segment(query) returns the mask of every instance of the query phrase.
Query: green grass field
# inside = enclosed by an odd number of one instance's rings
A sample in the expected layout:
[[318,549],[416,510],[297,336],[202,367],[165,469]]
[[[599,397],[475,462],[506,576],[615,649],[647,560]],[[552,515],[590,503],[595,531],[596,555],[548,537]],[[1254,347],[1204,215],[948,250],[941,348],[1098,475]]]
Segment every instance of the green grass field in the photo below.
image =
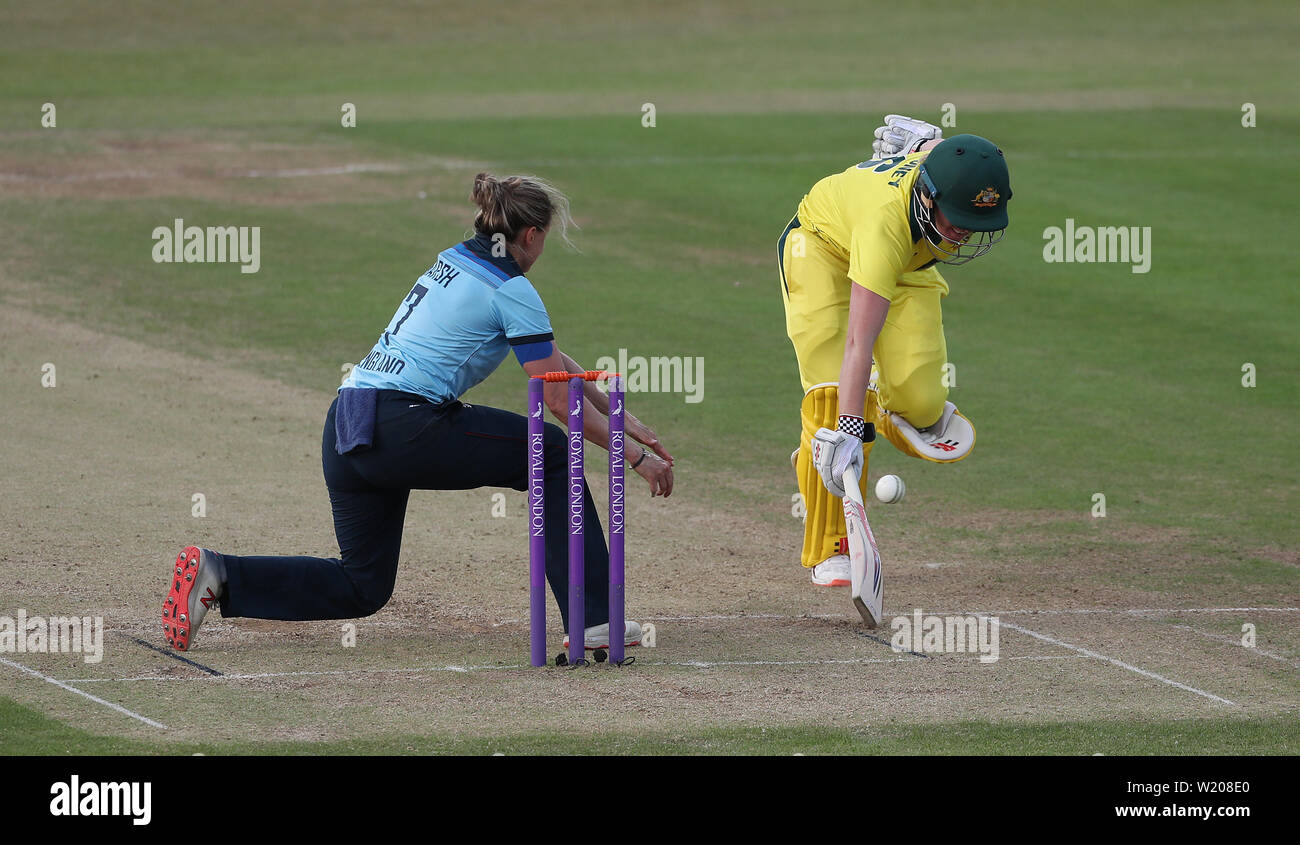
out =
[[1300,728],[1293,719],[1229,720],[1195,720],[1162,724],[1126,724],[1120,732],[1112,722],[1081,722],[1022,725],[960,723],[926,727],[913,725],[851,730],[804,728],[717,729],[696,733],[651,731],[618,735],[515,734],[493,739],[429,734],[396,735],[379,740],[358,740],[326,743],[278,742],[216,744],[206,743],[159,743],[92,735],[0,698],[0,723],[11,737],[3,749],[7,755],[233,754],[452,755],[506,754],[511,755],[632,755],[643,754],[706,755],[728,754],[939,755],[1109,754],[1170,755],[1195,754],[1232,755],[1269,753],[1294,755],[1300,746]]
[[[469,185],[478,169],[543,174],[573,199],[578,253],[553,242],[533,273],[565,350],[583,363],[618,353],[704,358],[705,401],[687,405],[680,394],[636,395],[634,408],[673,448],[692,520],[740,521],[791,546],[789,451],[796,443],[799,384],[777,287],[774,242],[803,194],[818,178],[869,157],[871,132],[887,111],[938,121],[944,103],[956,105],[957,131],[988,135],[1007,151],[1015,193],[1007,239],[985,258],[945,273],[953,292],[944,304],[949,356],[959,373],[952,398],[979,428],[980,449],[959,467],[919,466],[886,447],[875,450],[871,471],[905,476],[910,502],[887,513],[884,534],[906,544],[909,577],[924,577],[923,563],[959,554],[979,574],[944,587],[965,608],[1029,607],[1300,607],[1295,431],[1300,352],[1295,256],[1285,232],[1300,144],[1298,10],[1289,3],[1212,4],[1091,3],[1086,20],[1071,3],[971,2],[956,10],[820,2],[812,10],[764,3],[498,4],[490,19],[466,6],[326,3],[308,15],[292,3],[236,3],[186,11],[166,3],[0,3],[0,308],[130,341],[328,398],[344,364],[359,360],[431,257],[467,233]],[[23,685],[0,700],[0,754],[161,753],[178,748],[235,753],[1094,753],[1296,753],[1300,615],[1271,615],[1274,661],[1266,685],[1243,676],[1232,697],[1244,711],[1213,716],[1162,705],[1091,718],[1046,707],[1016,716],[996,705],[957,717],[900,715],[888,727],[829,725],[815,713],[758,729],[722,718],[668,731],[619,728],[572,737],[503,726],[497,742],[443,732],[342,735],[293,742],[256,726],[216,743],[152,737],[107,719],[84,726],[45,714],[55,690]],[[262,226],[262,269],[152,263],[150,230],[180,217],[193,224]],[[1152,227],[1151,272],[1134,275],[1125,264],[1045,264],[1043,231],[1069,218],[1081,225]],[[39,591],[19,581],[33,544],[56,549],[57,538],[17,527],[1,550],[0,610],[58,601],[57,577]],[[98,506],[132,543],[175,544],[106,481]],[[5,390],[31,392],[39,382],[40,344],[6,340]],[[5,510],[80,508],[20,470],[4,496]],[[519,370],[508,362],[469,399],[518,410],[523,404]],[[146,590],[110,601],[126,628],[153,618],[155,596]],[[312,467],[315,442],[267,427],[288,465]],[[663,590],[708,588],[716,561],[702,555]],[[0,411],[8,430],[40,430],[28,404]],[[83,456],[146,447],[90,433]],[[728,564],[792,570],[786,554]],[[1191,671],[1230,678],[1237,657]],[[1240,636],[1233,623],[1203,626],[1204,637]],[[67,594],[75,610],[98,602],[80,586]],[[357,105],[357,127],[340,127],[342,103]],[[44,102],[57,106],[57,127],[40,127]],[[1090,518],[1094,493],[1106,495],[1106,519]],[[508,576],[524,584],[521,541]],[[1258,126],[1242,127],[1242,104],[1255,104]],[[642,104],[655,104],[656,126],[642,126]],[[42,447],[10,437],[10,455]],[[1255,365],[1257,385],[1243,387],[1243,364]],[[805,581],[790,578],[791,614]],[[115,431],[113,410],[89,418]],[[239,527],[254,548],[260,526]]]

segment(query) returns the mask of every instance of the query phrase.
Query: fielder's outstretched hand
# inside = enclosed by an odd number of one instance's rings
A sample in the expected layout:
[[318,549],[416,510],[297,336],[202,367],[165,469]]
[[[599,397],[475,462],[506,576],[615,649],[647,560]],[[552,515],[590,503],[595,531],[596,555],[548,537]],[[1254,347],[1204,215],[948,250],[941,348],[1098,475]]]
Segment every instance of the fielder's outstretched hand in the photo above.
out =
[[[634,470],[639,474],[649,483],[652,497],[660,495],[667,497],[671,494],[674,482],[672,465],[656,454],[644,451],[644,458]],[[639,455],[630,458],[635,464]]]
[[649,448],[669,465],[673,465],[674,459],[661,442],[655,432],[630,413],[625,412],[625,430],[627,435],[637,442]]

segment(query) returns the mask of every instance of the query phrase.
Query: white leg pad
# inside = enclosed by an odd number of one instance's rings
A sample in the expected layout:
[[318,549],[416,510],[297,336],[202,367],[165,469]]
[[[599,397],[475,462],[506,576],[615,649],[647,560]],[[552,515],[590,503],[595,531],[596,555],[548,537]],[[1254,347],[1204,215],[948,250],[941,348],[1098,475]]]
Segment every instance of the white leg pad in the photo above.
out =
[[937,423],[920,432],[899,414],[890,412],[887,416],[900,435],[913,447],[918,456],[937,462],[954,462],[965,458],[972,450],[976,439],[974,427],[956,408],[952,402],[946,402],[943,413]]

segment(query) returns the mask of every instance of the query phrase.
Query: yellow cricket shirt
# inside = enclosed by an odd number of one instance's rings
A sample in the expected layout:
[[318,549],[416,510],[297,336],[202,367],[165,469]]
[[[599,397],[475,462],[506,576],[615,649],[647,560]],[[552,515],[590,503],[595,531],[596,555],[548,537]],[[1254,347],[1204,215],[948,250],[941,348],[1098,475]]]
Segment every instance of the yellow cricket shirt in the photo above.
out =
[[903,281],[902,275],[934,263],[934,257],[913,221],[910,213],[912,189],[921,163],[929,156],[927,152],[863,162],[818,181],[800,203],[797,214],[801,226],[815,232],[847,261],[849,279],[892,302],[899,284],[940,289],[945,297],[949,288],[938,273],[929,273]]

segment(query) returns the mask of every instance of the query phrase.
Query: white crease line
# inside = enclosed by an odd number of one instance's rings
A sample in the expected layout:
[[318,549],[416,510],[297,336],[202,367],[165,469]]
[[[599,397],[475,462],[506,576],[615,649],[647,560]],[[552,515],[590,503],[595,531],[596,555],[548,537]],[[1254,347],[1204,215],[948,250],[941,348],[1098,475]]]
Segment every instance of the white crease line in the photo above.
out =
[[641,617],[649,621],[659,622],[666,621],[670,622],[681,621],[720,621],[769,619],[776,620],[808,620],[813,619],[832,620],[860,618],[856,615],[844,614],[786,614],[764,613],[752,613],[750,614],[713,614],[666,616],[647,616]]
[[23,182],[47,182],[64,183],[96,181],[144,179],[152,179],[166,176],[175,177],[176,173],[166,173],[138,170],[128,171],[102,171],[86,174],[56,175],[38,175],[19,173],[10,173],[0,172],[0,181]]
[[[510,671],[531,669],[529,665],[518,664],[499,666],[447,666],[377,669],[298,671],[264,673],[224,674],[220,676],[138,676],[123,678],[96,678],[74,679],[69,683],[107,683],[141,681],[156,681],[255,680],[286,677],[363,675],[376,674],[417,674],[429,672],[446,672],[461,673]],[[653,666],[682,666],[694,668],[713,666],[815,665],[851,664],[896,662],[910,658],[825,660],[819,661],[746,661],[724,662],[693,661],[675,662],[670,661],[656,662],[638,660],[637,664]]]
[[[927,615],[945,616],[950,615],[998,616],[1009,615],[1100,614],[1123,615],[1175,614],[1184,613],[1221,613],[1270,612],[1291,613],[1300,612],[1300,607],[1236,607],[1232,608],[1141,608],[1119,609],[1090,608],[1054,609],[1024,609],[989,611],[949,610],[922,610]],[[752,614],[717,614],[640,617],[650,621],[666,621],[670,622],[752,620],[768,619],[783,620],[818,619],[823,620],[856,619],[856,615],[850,613],[838,614],[777,614],[756,613]],[[911,617],[911,610],[904,613],[885,613],[884,616],[898,616]]]
[[115,703],[104,700],[56,679],[5,658],[0,658],[0,662],[13,667],[64,689],[82,696],[90,700],[138,720],[152,727],[163,729],[167,729],[165,725],[138,714]]
[[[861,151],[826,151],[783,154],[764,153],[712,155],[672,155],[601,157],[558,157],[522,160],[520,164],[527,167],[640,167],[662,165],[726,164],[787,164],[793,162],[842,161],[846,163],[860,161]],[[249,171],[239,175],[250,178],[277,178],[343,174],[359,172],[412,172],[435,169],[471,169],[480,167],[501,166],[499,162],[482,162],[454,159],[426,159],[418,162],[373,164],[356,163],[324,167],[258,171]],[[1102,159],[1146,159],[1161,160],[1176,156],[1160,151],[1084,151],[1042,153],[1018,152],[1019,157],[1042,158],[1050,160],[1095,158]],[[1178,158],[1194,157],[1217,158],[1217,153],[1189,151],[1177,154]]]
[[[846,162],[856,160],[862,153],[819,152],[784,155],[772,154],[673,156],[584,157],[526,160],[522,163],[529,167],[636,167],[705,164],[760,164],[841,160]],[[213,175],[219,178],[297,178],[345,175],[357,173],[412,173],[431,170],[470,170],[501,165],[494,162],[479,162],[455,160],[436,160],[414,163],[351,163],[321,167],[239,171]],[[174,179],[185,175],[175,171],[127,170],[65,175],[39,175],[0,171],[0,182],[43,182],[64,183],[93,181]],[[1143,159],[1160,160],[1170,157],[1169,153],[1157,151],[1071,151],[1044,153],[1023,151],[1016,154],[1020,157],[1049,160],[1072,159]],[[1217,153],[1189,151],[1177,157],[1219,158]],[[1272,151],[1269,156],[1290,156],[1294,153]]]
[[354,173],[398,173],[433,167],[448,167],[447,164],[412,165],[391,163],[351,163],[342,165],[308,168],[296,168],[272,170],[253,170],[229,174],[239,178],[296,178],[314,176],[344,175]]
[[[499,666],[453,666],[376,669],[300,671],[192,676],[136,676],[120,678],[89,678],[71,679],[66,683],[116,683],[146,681],[202,681],[257,680],[286,677],[366,675],[371,674],[417,674],[429,672],[443,672],[462,673],[526,670],[533,667],[520,664]],[[637,660],[636,665],[699,668],[726,666],[794,666],[817,665],[857,665],[900,662],[917,662],[916,658],[903,655],[893,658],[866,658],[858,659],[738,661],[657,661]],[[1055,660],[1080,659],[1086,655],[1069,654],[1065,655],[1027,655],[1002,658],[1000,660]],[[960,659],[979,660],[977,655],[959,655]]]
[[[778,666],[858,665],[901,662],[914,662],[915,658],[901,656],[893,658],[832,659],[822,660],[795,660],[791,661],[771,660],[739,661],[715,661],[651,662],[647,661],[644,665],[655,666],[675,666],[692,668]],[[637,660],[638,665],[643,661]]]
[[[390,163],[350,163],[341,165],[312,168],[291,168],[272,170],[258,170],[236,171],[206,175],[199,178],[245,179],[250,178],[294,178],[343,175],[358,173],[404,173],[435,169],[471,169],[485,165],[472,162],[431,162],[417,165]],[[0,172],[0,182],[74,183],[98,181],[176,179],[186,175],[176,171],[125,170],[121,171],[101,171],[83,174],[49,175],[6,172]]]
[[[1282,612],[1300,612],[1298,607],[1257,607],[1253,608],[1142,608],[1120,609],[1086,608],[1062,609],[1029,609],[990,611],[949,610],[945,611],[924,611],[926,615],[963,615],[986,616],[1014,615],[1093,614],[1132,615],[1195,613]],[[839,613],[815,613],[793,614],[763,613],[679,615],[648,615],[635,617],[646,621],[666,622],[769,620],[858,620],[858,614],[851,612]],[[365,627],[376,628],[394,627],[409,628],[409,622],[399,619],[369,619],[362,623]],[[524,624],[526,620],[522,616],[494,621],[491,627],[498,628],[514,624]],[[222,623],[217,621],[213,630],[225,633],[235,632],[235,628],[219,628]],[[910,618],[911,610],[904,613],[886,613],[885,616],[902,616]],[[140,633],[134,629],[128,629],[133,633]]]
[[1001,626],[1026,634],[1040,640],[1098,659],[1103,660],[1114,665],[1185,691],[1231,706],[1236,706],[1234,702],[1205,691],[1171,680],[1155,673],[1140,668],[1111,657],[1044,635],[1005,621],[1000,621]]
[[445,666],[378,669],[313,670],[261,673],[223,674],[219,676],[206,675],[201,677],[171,676],[137,676],[122,678],[95,678],[73,679],[68,683],[105,683],[139,681],[188,681],[209,679],[216,680],[254,680],[285,677],[316,676],[364,675],[375,674],[415,674],[429,672],[442,672],[461,673],[517,670],[531,668],[523,664],[495,666],[467,666],[451,665]]
[[522,162],[530,166],[549,167],[576,166],[580,167],[603,166],[626,166],[637,167],[650,165],[731,164],[781,164],[793,162],[810,162],[832,160],[843,160],[846,164],[862,160],[857,152],[807,152],[805,153],[778,154],[676,155],[605,157],[566,157],[543,159],[526,159]]
[[[815,153],[671,156],[583,157],[526,160],[522,163],[530,167],[639,167],[659,165],[722,164],[752,164],[824,161],[828,160],[857,161],[865,153],[828,151]],[[244,171],[224,174],[225,178],[295,178],[375,172],[402,173],[436,169],[453,170],[500,166],[497,162],[479,162],[448,159],[405,164],[395,163],[351,163],[313,168],[294,168]],[[1073,159],[1102,159],[1163,160],[1167,158],[1220,158],[1219,153],[1193,150],[1172,154],[1166,151],[1141,151],[1056,150],[1049,152],[1019,151],[1017,157],[1048,160]],[[129,170],[65,175],[37,175],[25,173],[0,172],[0,181],[66,182],[176,178],[179,172]],[[1267,153],[1270,158],[1296,156],[1293,152],[1272,150]],[[1237,155],[1264,156],[1265,152],[1237,151]]]
[[[674,662],[646,662],[645,665],[656,666],[681,666],[693,668],[708,668],[722,666],[784,666],[857,665],[902,662],[921,663],[924,659],[913,656],[900,655],[894,658],[835,659],[821,660],[787,661],[774,660],[764,661],[696,661]],[[1000,658],[1000,660],[1030,660],[1079,659],[1093,655],[1031,655]],[[962,660],[980,661],[980,657],[976,655],[946,655],[938,653],[932,654],[921,653],[926,657],[941,658],[947,656]]]
[[1188,625],[1175,624],[1169,627],[1189,631],[1209,640],[1245,649],[1247,653],[1254,654],[1288,664],[1292,666],[1300,666],[1300,664],[1284,656],[1255,647],[1243,646],[1239,638],[1201,631]]
[[[378,669],[299,671],[238,674],[224,674],[220,676],[138,676],[123,678],[95,678],[73,679],[69,683],[108,683],[142,681],[196,681],[255,680],[288,677],[311,676],[334,676],[380,674],[417,674],[429,672],[445,672],[462,673],[511,671],[532,669],[529,665],[517,664],[500,666],[446,666]],[[862,664],[908,661],[913,659],[904,656],[896,658],[824,660],[766,661],[649,661],[638,659],[636,665],[700,668],[719,666],[780,666]]]
[[999,612],[1007,615],[1020,614],[1090,614],[1094,613],[1131,614],[1137,615],[1150,614],[1203,613],[1275,612],[1300,612],[1300,608],[1294,607],[1219,607],[1217,608],[1153,608],[1107,609],[1086,608],[1078,609],[1009,610]]
[[[1091,608],[1049,609],[1020,609],[993,611],[971,611],[967,610],[925,611],[926,615],[946,616],[959,615],[986,616],[1037,615],[1127,615],[1138,616],[1159,614],[1212,613],[1295,613],[1300,611],[1297,607],[1229,607],[1225,608],[1140,608],[1118,609]],[[786,621],[811,620],[834,621],[855,620],[859,618],[854,612],[839,613],[817,613],[789,614],[767,613],[676,615],[649,615],[635,617],[650,622],[687,622],[767,620]],[[372,617],[361,623],[367,628],[375,629],[394,628],[409,628],[409,622],[399,619],[376,619]],[[235,627],[224,627],[219,619],[210,633],[221,634],[243,634],[256,633],[239,630]],[[518,617],[493,621],[492,628],[499,628],[515,624],[524,624],[524,619]],[[106,629],[117,630],[146,637],[153,629],[143,634],[134,628]],[[911,611],[884,614],[910,618]]]
[[[803,161],[856,160],[857,153],[803,153],[788,155],[769,154],[698,156],[661,156],[560,158],[525,160],[522,164],[528,167],[641,167],[658,165],[787,163]],[[357,162],[309,168],[292,168],[238,171],[210,174],[218,178],[255,179],[296,178],[345,175],[359,173],[412,173],[434,170],[471,170],[504,165],[498,162],[475,161],[454,159],[426,159],[409,163],[375,163]],[[0,182],[53,182],[57,183],[114,180],[148,180],[164,178],[174,179],[185,175],[175,171],[126,170],[122,171],[102,171],[85,174],[52,175],[0,172]]]

